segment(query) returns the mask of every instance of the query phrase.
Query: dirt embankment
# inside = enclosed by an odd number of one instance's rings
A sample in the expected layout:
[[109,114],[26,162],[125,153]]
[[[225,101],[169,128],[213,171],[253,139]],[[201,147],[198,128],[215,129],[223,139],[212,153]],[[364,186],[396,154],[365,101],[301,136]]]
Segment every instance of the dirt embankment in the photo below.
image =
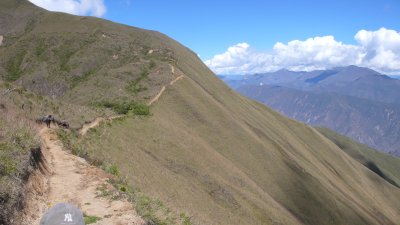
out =
[[26,206],[16,224],[26,225],[39,224],[41,216],[52,206],[61,202],[71,203],[81,209],[85,215],[94,216],[98,218],[98,222],[94,223],[107,225],[114,224],[122,224],[141,225],[145,223],[132,207],[132,204],[121,196],[111,196],[107,193],[117,193],[112,185],[107,182],[109,175],[99,168],[90,165],[83,159],[64,151],[53,129],[43,128],[39,131],[42,143],[43,161],[41,167],[32,174],[27,185],[28,192]]

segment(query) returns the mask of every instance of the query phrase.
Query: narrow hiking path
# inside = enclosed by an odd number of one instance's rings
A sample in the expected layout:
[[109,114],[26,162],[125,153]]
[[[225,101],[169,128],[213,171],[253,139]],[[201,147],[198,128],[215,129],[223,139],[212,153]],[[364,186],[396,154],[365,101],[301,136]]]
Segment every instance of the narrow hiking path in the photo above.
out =
[[[167,85],[163,86],[156,96],[152,99],[150,100],[148,104],[149,106],[153,104],[154,102],[158,101],[158,100],[162,95],[168,86],[172,86],[173,84],[179,80],[184,78],[184,75],[183,74],[177,77],[168,84],[170,85]],[[171,71],[174,76],[175,74],[175,68],[174,66],[170,64]]]
[[105,121],[111,121],[111,120],[124,117],[124,115],[116,115],[118,116],[113,116],[106,118],[102,117],[98,117],[93,121],[89,123],[83,125],[81,129],[80,128],[79,133],[82,137],[83,136],[91,129],[97,126],[101,123]]
[[44,157],[44,162],[43,169],[35,171],[28,183],[27,206],[23,213],[20,224],[23,225],[32,225],[39,224],[41,216],[52,206],[61,202],[70,203],[80,208],[85,215],[94,216],[100,219],[94,224],[101,225],[144,225],[145,221],[138,216],[131,203],[118,194],[114,187],[106,181],[111,177],[102,170],[94,166],[89,165],[85,160],[70,153],[64,150],[53,129],[41,128],[40,132],[40,136],[42,143],[42,150]]
[[[129,201],[118,194],[119,193],[108,181],[111,176],[102,170],[94,166],[89,165],[83,158],[73,155],[64,149],[56,134],[56,130],[45,127],[41,127],[39,133],[43,158],[38,169],[33,172],[30,177],[27,184],[26,199],[25,208],[22,210],[21,215],[17,220],[16,224],[27,225],[34,225],[39,224],[42,215],[50,208],[59,202],[70,203],[80,208],[85,215],[92,216],[99,218],[97,222],[92,224],[103,225],[143,225],[147,223],[138,215]],[[83,125],[79,132],[82,137],[91,129],[106,121],[123,117],[126,115],[118,115],[106,118],[98,117],[93,121]],[[183,74],[176,77],[166,85],[163,86],[156,96],[151,99],[148,104],[149,106],[156,102],[162,95],[168,86],[172,86],[178,81],[184,78]],[[172,74],[175,75],[175,67],[170,65]]]
[[[89,123],[83,125],[81,129],[79,130],[79,134],[82,136],[86,135],[87,132],[91,129],[97,126],[101,123],[105,121],[111,121],[111,120],[119,118],[124,117],[124,115],[117,115],[119,116],[114,116],[106,118],[102,117],[98,117],[93,121]],[[146,104],[149,106],[150,106],[156,102],[157,102],[164,92],[168,86],[172,86],[173,85],[178,81],[184,78],[185,77],[182,73],[181,75],[177,77],[173,80],[169,82],[169,84],[162,87],[155,97],[154,97]],[[175,68],[174,66],[170,64],[171,71],[174,76],[175,74]]]

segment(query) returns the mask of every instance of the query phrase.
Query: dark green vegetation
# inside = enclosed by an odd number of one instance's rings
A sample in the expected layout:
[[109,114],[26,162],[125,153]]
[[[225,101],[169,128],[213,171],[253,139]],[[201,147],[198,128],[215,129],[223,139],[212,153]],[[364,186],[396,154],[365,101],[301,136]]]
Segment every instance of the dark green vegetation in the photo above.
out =
[[[63,117],[82,124],[90,118],[109,114],[117,108],[127,109],[126,105],[135,102],[147,103],[166,85],[166,90],[152,106],[150,116],[138,116],[128,112],[125,118],[106,123],[90,130],[84,137],[67,132],[62,139],[67,140],[71,150],[123,179],[114,181],[117,188],[121,193],[133,193],[132,201],[140,214],[156,224],[170,224],[178,221],[184,224],[333,224],[396,224],[400,219],[400,190],[389,183],[341,150],[338,146],[311,127],[284,117],[263,105],[241,96],[223,84],[200,60],[197,55],[178,43],[157,32],[143,30],[88,17],[78,17],[41,10],[24,1],[5,0],[0,3],[1,15],[4,19],[0,26],[4,40],[0,53],[1,62],[7,62],[15,58],[15,53],[23,49],[27,50],[17,73],[19,77],[14,81],[8,80],[13,85],[20,85],[52,103],[58,115],[64,113]],[[1,76],[5,81],[10,74],[5,64],[0,66]],[[170,82],[180,75],[186,76],[170,86]],[[375,164],[387,175],[375,159]],[[95,104],[106,102],[100,108]]]
[[95,216],[84,215],[84,218],[85,224],[91,224],[95,223],[101,219]]
[[117,100],[113,100],[115,101],[103,101],[97,102],[96,101],[95,106],[100,107],[111,109],[118,114],[127,114],[131,112],[132,114],[137,115],[150,115],[150,108],[147,104],[135,102],[120,102]]
[[289,117],[313,125],[328,127],[355,140],[368,145],[381,151],[400,156],[400,135],[400,91],[400,81],[378,73],[370,69],[351,66],[322,71],[302,72],[294,72],[283,70],[272,73],[246,76],[246,79],[239,79],[232,77],[224,76],[220,77],[238,91],[246,96],[261,102],[271,107]]

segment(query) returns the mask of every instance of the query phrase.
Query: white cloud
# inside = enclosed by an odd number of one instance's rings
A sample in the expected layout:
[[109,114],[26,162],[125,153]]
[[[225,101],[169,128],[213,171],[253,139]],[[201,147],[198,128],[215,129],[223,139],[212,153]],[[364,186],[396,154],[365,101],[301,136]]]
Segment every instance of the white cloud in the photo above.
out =
[[327,36],[310,38],[304,41],[296,40],[291,41],[286,44],[279,42],[274,45],[272,51],[268,52],[263,52],[252,49],[248,43],[240,43],[231,47],[224,53],[215,56],[205,62],[212,70],[218,74],[246,74],[275,71],[283,68],[295,71],[308,71],[318,69],[325,69],[340,66],[355,65],[368,67],[387,74],[400,74],[400,33],[393,30],[382,28],[376,31],[370,31],[360,30],[355,36],[355,40],[359,43],[356,45],[343,44],[332,36]]
[[51,11],[55,11],[68,13],[78,15],[87,15],[100,17],[104,15],[106,11],[106,7],[103,0],[28,0],[36,5]]

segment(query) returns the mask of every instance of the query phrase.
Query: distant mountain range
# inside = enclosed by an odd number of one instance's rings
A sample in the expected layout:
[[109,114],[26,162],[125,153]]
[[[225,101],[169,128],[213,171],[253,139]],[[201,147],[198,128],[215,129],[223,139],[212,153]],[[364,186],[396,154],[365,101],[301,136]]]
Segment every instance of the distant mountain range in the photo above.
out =
[[291,118],[315,125],[328,127],[355,140],[396,156],[400,156],[400,106],[400,81],[367,68],[350,66],[325,70],[306,72],[297,72],[282,70],[272,73],[241,76],[218,76],[229,85],[244,95],[259,101],[273,108]]
[[[129,208],[123,201],[128,199],[147,224],[179,225],[188,224],[249,225],[271,224],[302,225],[316,224],[321,225],[397,225],[400,220],[400,159],[358,145],[328,130],[321,131],[285,117],[266,106],[242,96],[219,80],[194,52],[159,32],[131,27],[92,17],[81,17],[43,10],[24,0],[0,0],[0,35],[4,36],[0,50],[0,225],[39,224],[14,222],[25,216],[40,217],[51,201],[53,193],[61,193],[60,200],[66,202],[77,202],[69,192],[73,182],[68,181],[52,189],[45,184],[54,177],[45,166],[33,166],[27,159],[36,158],[30,147],[37,132],[44,133],[28,122],[49,114],[70,122],[72,129],[63,131],[52,125],[52,129],[65,148],[117,176],[113,177],[100,173],[87,174],[101,181],[109,177],[109,186],[113,186],[120,191],[109,192],[107,187],[99,184],[98,197],[103,201]],[[103,213],[106,207],[83,202],[77,205],[82,211],[106,224],[109,217]],[[48,168],[63,168],[71,163],[69,156],[61,160],[45,159],[54,151],[44,144],[37,151],[45,150],[41,161],[53,164]],[[86,121],[105,121],[81,136],[77,131]],[[32,129],[32,137],[28,139],[27,129]],[[96,212],[86,211],[96,205]],[[36,174],[28,177],[27,173],[34,170]],[[113,120],[105,120],[109,116],[118,116]]]

